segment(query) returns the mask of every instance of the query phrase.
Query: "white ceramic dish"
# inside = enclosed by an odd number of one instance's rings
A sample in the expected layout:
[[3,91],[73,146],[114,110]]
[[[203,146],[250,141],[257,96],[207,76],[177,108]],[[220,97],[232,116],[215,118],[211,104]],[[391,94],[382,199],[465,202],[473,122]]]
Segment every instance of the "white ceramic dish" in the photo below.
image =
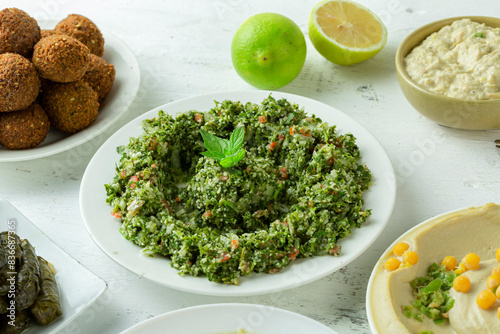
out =
[[305,108],[306,113],[315,114],[331,124],[336,124],[338,133],[350,132],[355,135],[365,164],[369,167],[374,176],[372,185],[365,197],[365,208],[373,208],[371,219],[360,229],[355,229],[351,236],[341,241],[342,253],[337,257],[327,256],[295,261],[292,265],[276,274],[254,274],[241,278],[239,286],[218,284],[208,281],[206,277],[179,276],[176,270],[170,267],[168,259],[160,256],[150,257],[144,255],[139,247],[124,238],[119,231],[120,223],[110,215],[111,207],[105,203],[106,195],[104,185],[112,180],[115,173],[115,164],[121,156],[116,153],[116,147],[127,144],[130,136],[135,137],[142,133],[141,123],[143,119],[156,117],[160,109],[172,114],[188,110],[207,111],[214,107],[214,100],[221,101],[227,99],[245,102],[249,101],[259,103],[271,93],[267,91],[237,91],[210,94],[179,100],[151,110],[124,126],[106,141],[91,160],[83,176],[80,191],[80,207],[83,219],[92,238],[105,253],[121,265],[143,277],[176,289],[195,293],[225,296],[244,296],[268,293],[291,288],[316,280],[334,272],[353,260],[369,247],[382,231],[391,215],[395,200],[395,180],[393,168],[384,150],[377,140],[363,127],[347,115],[327,105],[305,97],[279,92],[272,92],[273,97],[278,98],[282,97]]
[[[105,40],[105,50],[103,58],[115,67],[116,72],[114,85],[108,95],[103,102],[97,119],[87,128],[75,134],[65,134],[52,128],[43,143],[33,148],[25,150],[10,150],[0,147],[0,162],[21,161],[35,159],[56,154],[77,146],[97,136],[118,120],[120,116],[124,113],[132,101],[137,92],[140,81],[140,77],[139,66],[134,54],[123,42],[113,35],[105,31],[101,31]],[[55,24],[40,23],[40,25],[51,29]]]
[[[467,231],[449,229],[450,224],[456,223],[458,217],[464,215],[482,214],[487,206],[495,204],[491,203],[484,206],[460,208],[462,209],[449,211],[430,218],[413,227],[396,239],[384,252],[375,264],[369,279],[366,295],[366,308],[368,320],[372,333],[381,334],[385,333],[377,329],[376,323],[377,311],[380,312],[380,307],[386,308],[391,302],[387,300],[382,300],[378,297],[372,300],[375,291],[380,291],[380,286],[388,287],[388,282],[382,280],[382,286],[380,282],[381,271],[385,262],[392,254],[394,246],[400,242],[414,242],[418,235],[422,233],[435,234],[437,239],[445,232],[447,240],[456,240],[455,245],[445,251],[441,248],[437,247],[425,247],[419,246],[425,242],[422,240],[416,241],[420,244],[415,247],[421,247],[420,251],[416,250],[420,257],[419,263],[410,269],[416,268],[419,272],[424,273],[432,262],[442,258],[447,255],[456,255],[462,253],[463,256],[472,250],[470,245],[476,245],[482,243],[489,245],[495,245],[499,235],[491,226],[487,237],[481,227],[474,224],[468,225],[472,227]],[[424,270],[418,268],[422,262],[422,258],[434,258],[426,265]],[[484,260],[483,254],[479,253],[480,250],[475,250]],[[478,319],[476,323],[481,323],[482,319]],[[491,246],[491,250],[496,249],[496,246]],[[434,240],[434,244],[440,241]],[[487,246],[484,250],[490,250]],[[453,249],[453,253],[447,253]],[[411,279],[421,275],[415,275]],[[392,327],[390,331],[395,332]],[[436,252],[441,253],[436,256]],[[485,328],[485,333],[488,332]]]
[[107,287],[107,283],[84,267],[60,248],[6,200],[0,199],[0,231],[8,231],[10,226],[15,226],[14,232],[19,235],[21,239],[27,239],[35,248],[37,255],[41,256],[54,265],[56,271],[56,278],[59,288],[61,304],[63,315],[47,326],[41,326],[33,322],[29,329],[22,334],[27,334],[31,333],[44,334],[52,333],[64,327],[73,319],[93,303],[99,296],[103,294]]
[[277,333],[298,334],[335,334],[335,331],[316,321],[302,315],[288,311],[272,307],[260,305],[231,303],[232,304],[214,304],[197,306],[173,311],[153,318],[136,325],[121,334],[148,334],[152,333],[159,334],[212,334],[235,333],[241,329],[247,334],[273,334]]

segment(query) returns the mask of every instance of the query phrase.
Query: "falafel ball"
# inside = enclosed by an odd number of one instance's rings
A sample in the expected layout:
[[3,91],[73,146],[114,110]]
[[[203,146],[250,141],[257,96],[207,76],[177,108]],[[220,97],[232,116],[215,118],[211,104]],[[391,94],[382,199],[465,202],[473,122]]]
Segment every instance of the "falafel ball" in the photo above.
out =
[[44,38],[55,34],[57,33],[53,30],[49,29],[42,29],[41,32],[41,38]]
[[115,69],[113,65],[108,63],[103,59],[91,53],[91,60],[88,68],[85,74],[82,79],[89,84],[94,91],[98,94],[98,100],[101,101],[105,98],[111,89],[114,82],[115,76]]
[[53,127],[61,131],[68,133],[75,133],[82,130],[92,123],[97,118],[99,106],[97,95],[87,83],[82,80],[69,83],[51,83],[44,87],[42,106],[46,112]]
[[34,103],[29,106],[21,110],[0,114],[0,144],[6,148],[15,150],[32,148],[38,145],[44,141],[50,128],[50,123],[48,117],[42,108],[38,103]]
[[104,39],[101,32],[95,24],[91,20],[84,16],[77,14],[71,14],[59,22],[54,29],[58,33],[65,34],[77,39],[88,47],[92,53],[100,57],[104,54]]
[[29,58],[32,54],[34,45],[40,40],[41,36],[40,28],[36,20],[22,10],[15,8],[7,8],[0,11],[0,53],[16,53]]
[[34,66],[29,60],[18,54],[11,53],[0,54],[0,112],[8,112],[22,109],[27,107],[34,102],[39,93],[40,85],[40,81]]
[[90,51],[84,44],[73,38],[66,35],[55,34],[42,39],[35,45],[32,60],[40,76],[41,77],[55,82],[59,82],[63,83],[76,81],[82,78],[86,71],[90,62]]

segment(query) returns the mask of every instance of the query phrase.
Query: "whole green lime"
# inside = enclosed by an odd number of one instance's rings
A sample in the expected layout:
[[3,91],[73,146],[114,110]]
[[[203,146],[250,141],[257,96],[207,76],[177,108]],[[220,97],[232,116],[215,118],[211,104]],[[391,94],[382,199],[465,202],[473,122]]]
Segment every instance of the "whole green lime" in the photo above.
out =
[[239,76],[251,85],[261,89],[276,89],[286,85],[296,78],[304,64],[306,56],[306,44],[304,36],[299,27],[290,19],[282,15],[274,13],[262,13],[250,17],[242,23],[235,33],[231,46],[232,63]]

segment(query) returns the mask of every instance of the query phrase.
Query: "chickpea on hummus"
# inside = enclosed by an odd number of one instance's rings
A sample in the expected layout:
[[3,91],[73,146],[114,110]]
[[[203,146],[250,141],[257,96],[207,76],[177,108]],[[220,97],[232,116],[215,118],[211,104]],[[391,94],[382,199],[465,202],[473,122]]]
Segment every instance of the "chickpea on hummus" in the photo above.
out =
[[427,37],[423,42],[409,53],[404,60],[406,70],[411,78],[421,87],[431,92],[454,98],[469,100],[483,100],[500,99],[500,28],[494,28],[466,19],[462,19],[454,22]]
[[[413,265],[402,266],[398,269],[388,270],[385,264],[388,259],[394,258],[393,249],[389,250],[384,254],[374,270],[369,289],[369,312],[373,320],[372,327],[380,333],[469,333],[497,333],[500,326],[500,320],[497,315],[500,301],[496,300],[487,309],[478,299],[478,295],[488,287],[488,278],[500,265],[494,253],[499,252],[500,206],[492,203],[483,206],[457,211],[439,216],[430,220],[406,234],[402,239],[419,257],[418,262]],[[445,261],[440,265],[450,254],[463,261],[451,266],[457,269],[447,272],[458,277],[466,277],[470,284],[470,288],[462,289],[455,281],[446,294],[447,312],[442,314],[445,319],[439,315],[440,321],[435,322],[427,316],[410,316],[410,309],[414,309],[415,293],[413,288],[415,280],[429,275],[430,267],[436,272],[445,270]],[[444,281],[449,277],[437,273]],[[429,287],[433,285],[431,277]],[[440,286],[433,290],[442,290]]]

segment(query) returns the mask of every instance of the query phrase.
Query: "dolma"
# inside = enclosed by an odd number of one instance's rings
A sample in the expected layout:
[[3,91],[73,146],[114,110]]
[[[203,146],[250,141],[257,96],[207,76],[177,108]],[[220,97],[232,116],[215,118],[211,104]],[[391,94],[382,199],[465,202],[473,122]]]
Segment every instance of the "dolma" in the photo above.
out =
[[8,296],[0,296],[0,314],[4,314],[8,312],[9,300],[7,297]]
[[5,263],[0,269],[0,295],[5,295],[9,291],[9,287],[10,283],[6,280],[13,274],[8,274],[16,271],[17,267],[21,260],[22,256],[21,240],[17,234],[6,231],[0,233],[0,247],[3,251],[5,258]]
[[60,304],[58,288],[54,273],[50,264],[46,260],[41,257],[38,257],[40,265],[40,290],[37,298],[31,308],[31,313],[39,324],[44,325],[50,324],[52,322],[62,314],[61,306]]
[[31,306],[37,297],[39,290],[39,280],[40,274],[39,261],[34,249],[27,239],[24,239],[21,244],[22,252],[23,250],[21,263],[17,277],[16,284],[16,306],[19,310],[23,310]]
[[2,247],[0,247],[0,271],[3,271],[5,268],[7,264],[7,254],[4,248]]
[[24,310],[17,310],[16,308],[15,317],[13,320],[8,315],[4,315],[3,318],[2,326],[0,329],[0,333],[5,334],[18,334],[22,332],[30,326],[31,320],[30,313],[28,309]]

